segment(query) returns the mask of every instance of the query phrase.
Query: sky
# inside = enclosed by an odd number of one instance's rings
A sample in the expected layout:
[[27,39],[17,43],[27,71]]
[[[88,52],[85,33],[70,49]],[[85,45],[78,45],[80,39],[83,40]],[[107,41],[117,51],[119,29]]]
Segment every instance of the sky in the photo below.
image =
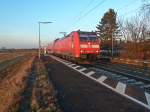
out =
[[104,14],[105,12],[109,10],[109,8],[113,8],[117,13],[118,17],[122,17],[123,16],[126,18],[130,18],[134,14],[136,13],[138,8],[142,5],[142,0],[0,0],[0,49],[1,47],[12,48],[34,48],[38,47],[38,22],[41,21],[49,21],[54,23],[48,24],[41,24],[41,40],[42,46],[46,45],[51,42],[56,38],[60,38],[64,35],[60,34],[60,32],[67,32],[67,34],[73,31],[81,30],[86,31],[94,31],[96,30],[96,26]]

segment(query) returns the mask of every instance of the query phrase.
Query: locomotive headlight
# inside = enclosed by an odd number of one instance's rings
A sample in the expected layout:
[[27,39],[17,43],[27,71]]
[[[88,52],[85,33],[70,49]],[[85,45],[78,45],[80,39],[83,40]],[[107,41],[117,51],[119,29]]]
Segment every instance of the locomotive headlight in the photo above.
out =
[[97,50],[96,52],[98,53],[100,51]]
[[80,50],[81,53],[83,53],[83,50]]

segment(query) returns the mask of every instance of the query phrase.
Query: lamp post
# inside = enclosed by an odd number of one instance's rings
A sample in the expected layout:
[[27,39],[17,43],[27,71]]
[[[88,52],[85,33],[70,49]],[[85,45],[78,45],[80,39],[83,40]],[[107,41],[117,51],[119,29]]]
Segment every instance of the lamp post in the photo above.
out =
[[53,22],[38,22],[39,24],[39,49],[38,56],[40,60],[41,47],[41,46],[40,33],[40,24],[48,24]]
[[112,37],[112,50],[111,48],[112,52],[112,59],[114,56],[114,37],[115,35],[115,39],[120,39],[121,42],[121,38],[116,38],[116,36],[123,36],[120,34],[113,34]]
[[113,57],[113,53],[114,47],[113,36],[112,34],[112,40],[111,38],[112,42],[112,59]]

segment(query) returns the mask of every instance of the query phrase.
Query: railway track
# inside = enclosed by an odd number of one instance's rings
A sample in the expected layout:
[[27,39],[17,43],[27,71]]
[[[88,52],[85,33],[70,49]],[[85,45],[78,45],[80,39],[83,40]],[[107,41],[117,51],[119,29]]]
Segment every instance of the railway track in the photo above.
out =
[[[141,69],[141,70],[138,68],[131,66],[115,64],[107,63],[95,63],[97,64],[93,64],[91,68],[92,69],[96,70],[97,72],[102,73],[115,80],[117,80],[127,84],[130,85],[134,86],[143,90],[150,93],[150,73],[148,68],[147,70]],[[147,75],[143,75],[145,74],[149,74],[149,76]]]
[[119,64],[110,64],[113,65],[111,66],[116,65],[123,69],[127,69],[125,70],[128,71],[133,72],[131,71],[138,73],[140,75],[141,74],[142,76],[144,72],[144,75],[150,75],[150,69],[148,68],[140,67],[131,65]]
[[122,64],[115,64],[107,62],[108,63],[100,62],[96,62],[96,63],[89,65],[80,65],[90,69],[95,71],[97,73],[102,74],[106,76],[112,78],[110,79],[116,80],[120,82],[125,83],[125,84],[133,86],[149,93],[150,93],[150,69],[148,68],[149,69],[140,68],[135,66]]

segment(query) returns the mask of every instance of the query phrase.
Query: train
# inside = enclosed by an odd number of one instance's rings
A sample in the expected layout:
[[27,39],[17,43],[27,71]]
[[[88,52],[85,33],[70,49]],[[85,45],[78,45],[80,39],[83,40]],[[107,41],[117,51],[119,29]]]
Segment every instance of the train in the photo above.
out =
[[96,60],[100,57],[100,40],[97,36],[96,32],[91,32],[83,31],[77,30],[79,31],[74,31],[69,34],[68,35],[63,37],[64,38],[59,38],[55,40],[51,43],[48,45],[47,49],[48,53],[64,58],[70,61],[74,61],[74,62],[87,64],[92,62]]

